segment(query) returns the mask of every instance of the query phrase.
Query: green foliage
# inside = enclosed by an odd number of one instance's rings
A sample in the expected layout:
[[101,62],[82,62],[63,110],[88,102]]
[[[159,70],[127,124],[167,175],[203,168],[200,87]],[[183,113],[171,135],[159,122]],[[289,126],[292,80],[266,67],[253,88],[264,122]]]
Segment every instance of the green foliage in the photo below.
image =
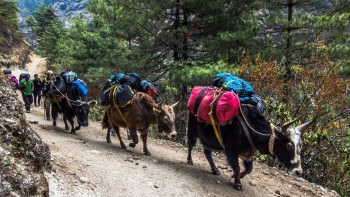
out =
[[34,28],[35,31],[39,38],[40,37],[43,35],[47,28],[48,28],[58,20],[58,18],[55,13],[55,11],[52,5],[46,6],[45,4],[41,4],[38,9],[39,10],[35,11],[35,26],[30,28]]
[[56,62],[56,59],[60,57],[58,46],[58,41],[64,37],[64,33],[63,24],[61,20],[56,20],[51,22],[49,26],[46,27],[45,32],[45,33],[40,36],[38,40],[38,42],[37,53],[43,56],[43,57],[47,57],[49,63],[54,62]]
[[128,56],[129,52],[124,43],[116,39],[111,35],[108,26],[103,26],[97,27],[79,17],[74,19],[72,28],[68,29],[66,36],[59,40],[58,45],[58,50],[59,58],[54,63],[60,64],[69,67],[74,66],[74,70],[79,73],[86,73],[90,68],[95,69],[97,64],[101,68],[111,68],[112,65],[116,65],[120,68],[128,66]]
[[6,38],[8,38],[10,36],[14,36],[15,33],[19,30],[18,27],[18,22],[17,15],[16,15],[19,10],[16,5],[15,2],[15,1],[4,0],[0,0],[0,45],[4,44],[3,43],[3,39]]
[[102,121],[104,114],[105,107],[103,106],[95,105],[94,107],[90,109],[89,116],[89,120],[98,121]]

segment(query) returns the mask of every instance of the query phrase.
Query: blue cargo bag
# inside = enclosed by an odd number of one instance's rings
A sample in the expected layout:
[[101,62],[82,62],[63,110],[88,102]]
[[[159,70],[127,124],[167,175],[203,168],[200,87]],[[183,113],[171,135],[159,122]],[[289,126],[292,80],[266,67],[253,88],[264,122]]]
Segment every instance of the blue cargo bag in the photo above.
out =
[[252,86],[246,81],[230,73],[219,73],[214,76],[213,81],[213,86],[215,86],[219,88],[221,88],[221,87],[226,90],[235,92],[239,97],[241,102],[249,101],[252,94],[254,94],[254,90]]
[[88,91],[88,89],[78,80],[74,80],[76,81],[72,81],[71,84],[72,85],[74,85],[78,87],[80,96],[83,98],[87,95]]
[[121,80],[124,75],[123,73],[116,73],[118,74],[114,74],[109,77],[110,81],[111,81],[110,84],[113,85],[119,83],[120,83]]

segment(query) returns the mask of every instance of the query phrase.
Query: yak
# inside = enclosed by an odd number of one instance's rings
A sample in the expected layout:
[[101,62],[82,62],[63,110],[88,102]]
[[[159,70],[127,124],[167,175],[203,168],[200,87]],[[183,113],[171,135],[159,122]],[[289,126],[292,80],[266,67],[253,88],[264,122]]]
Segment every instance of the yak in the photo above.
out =
[[[53,127],[57,126],[56,122],[58,117],[58,113],[63,113],[63,119],[65,126],[65,130],[69,130],[69,127],[67,121],[71,124],[71,134],[74,134],[76,130],[80,130],[81,126],[88,127],[88,117],[90,108],[96,105],[98,101],[94,100],[87,102],[80,101],[81,97],[79,95],[79,88],[74,85],[68,87],[67,94],[63,95],[57,96],[53,94],[52,97],[52,111]],[[75,115],[77,118],[78,126],[74,128],[74,119]]]
[[[301,136],[303,131],[309,126],[311,122],[306,123],[296,127],[289,128],[297,119],[285,124],[280,128],[270,124],[255,106],[245,104],[241,104],[240,113],[232,121],[232,123],[224,126],[218,126],[222,141],[221,145],[215,134],[212,125],[198,121],[197,117],[193,114],[189,114],[188,130],[187,134],[188,140],[188,152],[187,163],[193,166],[192,155],[192,150],[198,138],[204,147],[204,153],[211,167],[213,174],[219,175],[220,173],[213,160],[212,155],[212,150],[224,150],[229,163],[233,170],[232,178],[234,178],[233,187],[241,192],[242,189],[241,178],[252,172],[253,166],[253,162],[252,157],[257,150],[262,154],[266,154],[274,156],[292,172],[299,176],[302,172],[300,155],[301,153],[302,143]],[[239,158],[243,159],[244,169],[243,173],[240,171]]]
[[146,155],[150,156],[151,154],[147,147],[147,141],[148,129],[151,124],[158,124],[159,131],[165,131],[169,137],[173,137],[177,134],[175,128],[175,117],[174,108],[178,103],[178,102],[172,105],[168,105],[158,104],[151,98],[146,93],[138,92],[133,96],[132,100],[132,104],[125,108],[121,110],[125,119],[122,117],[116,108],[116,106],[112,106],[106,107],[105,112],[102,123],[102,127],[103,129],[107,128],[107,142],[110,143],[110,130],[114,128],[118,137],[122,149],[126,149],[125,145],[121,138],[119,129],[120,127],[125,128],[129,130],[132,141],[129,145],[131,147],[135,147],[138,142],[137,130],[141,132],[141,138],[143,142],[143,150]]

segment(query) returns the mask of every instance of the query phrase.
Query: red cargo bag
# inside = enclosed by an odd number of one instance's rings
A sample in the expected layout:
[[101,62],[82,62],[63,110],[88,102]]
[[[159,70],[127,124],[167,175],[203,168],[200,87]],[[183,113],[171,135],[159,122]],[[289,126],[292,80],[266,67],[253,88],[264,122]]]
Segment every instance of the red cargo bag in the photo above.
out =
[[[215,87],[209,87],[195,86],[192,90],[187,106],[189,111],[197,115],[199,119],[205,122],[210,123],[210,114],[211,112],[215,121],[216,122],[221,123],[225,123],[231,120],[238,115],[238,112],[240,104],[239,97],[234,93],[230,91],[222,91]],[[211,111],[211,105],[212,107],[212,112]]]

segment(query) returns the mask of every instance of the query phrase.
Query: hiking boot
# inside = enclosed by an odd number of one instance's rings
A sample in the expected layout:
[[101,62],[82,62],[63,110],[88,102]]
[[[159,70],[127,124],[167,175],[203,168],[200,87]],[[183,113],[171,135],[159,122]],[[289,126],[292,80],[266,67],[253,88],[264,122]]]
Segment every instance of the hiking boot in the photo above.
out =
[[30,113],[30,110],[26,110],[26,113]]

